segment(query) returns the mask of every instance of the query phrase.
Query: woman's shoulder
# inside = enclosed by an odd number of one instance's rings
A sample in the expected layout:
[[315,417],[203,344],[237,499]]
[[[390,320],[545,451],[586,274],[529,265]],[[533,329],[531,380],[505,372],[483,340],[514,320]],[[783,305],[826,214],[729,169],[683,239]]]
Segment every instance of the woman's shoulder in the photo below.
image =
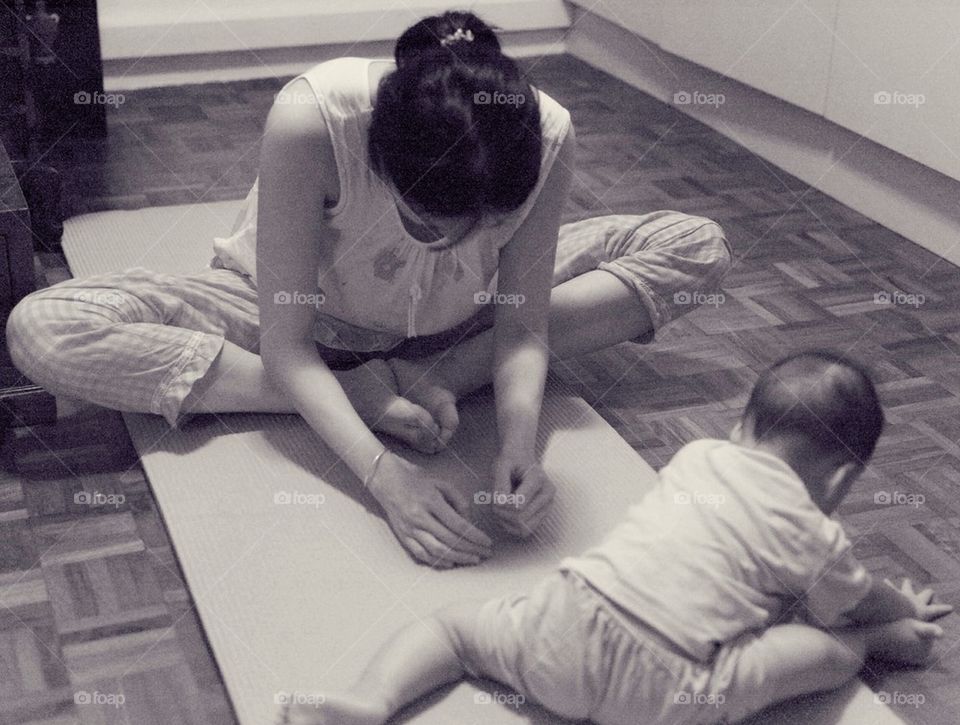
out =
[[541,122],[541,130],[545,143],[552,145],[558,145],[563,142],[571,125],[571,117],[567,109],[541,89],[534,88],[539,106]]
[[375,63],[377,59],[354,57],[340,57],[316,64],[295,78],[288,87],[295,81],[306,81],[312,90],[317,103],[322,103],[327,111],[346,115],[369,110],[370,102],[369,70],[371,63]]

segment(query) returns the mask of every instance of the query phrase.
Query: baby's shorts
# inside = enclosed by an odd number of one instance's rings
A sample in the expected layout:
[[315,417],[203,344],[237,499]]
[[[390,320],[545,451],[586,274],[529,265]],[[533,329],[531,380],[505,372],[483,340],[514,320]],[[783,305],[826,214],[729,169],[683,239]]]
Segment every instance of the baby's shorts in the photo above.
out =
[[660,722],[674,724],[725,722],[734,712],[739,719],[767,700],[767,694],[757,691],[758,682],[739,682],[738,662],[742,652],[757,640],[751,633],[721,648],[709,663],[698,662],[641,621],[620,610],[574,572],[559,571],[543,579],[530,593],[497,598],[486,602],[479,611],[474,636],[463,638],[464,667],[474,676],[496,679],[559,715],[573,720],[590,719],[600,725],[648,725]]

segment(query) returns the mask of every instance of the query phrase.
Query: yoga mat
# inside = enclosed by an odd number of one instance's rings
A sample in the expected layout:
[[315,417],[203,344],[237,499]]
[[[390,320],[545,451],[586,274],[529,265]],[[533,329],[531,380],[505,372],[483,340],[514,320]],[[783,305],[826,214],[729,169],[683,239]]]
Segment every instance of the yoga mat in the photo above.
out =
[[[484,598],[527,589],[565,557],[598,541],[655,482],[655,473],[590,406],[551,383],[545,397],[538,445],[546,471],[557,485],[559,495],[538,537],[522,544],[498,533],[480,499],[473,506],[478,523],[498,539],[494,557],[480,566],[439,572],[414,563],[398,545],[372,498],[297,416],[235,415],[197,417],[182,430],[170,430],[159,417],[127,413],[124,417],[142,461],[241,725],[272,723],[279,699],[347,686],[388,636],[443,604],[465,598]],[[229,231],[240,203],[221,203],[90,214],[66,222],[63,246],[72,271],[77,277],[140,265],[171,273],[192,271],[209,262],[211,238]],[[559,720],[538,707],[514,706],[510,691],[495,682],[466,682],[443,690],[397,720],[417,724],[553,723]],[[472,494],[489,488],[488,470],[496,444],[491,396],[480,394],[462,403],[460,429],[449,450],[433,458],[396,448]],[[838,692],[779,707],[754,723],[901,723],[863,684],[854,683]]]

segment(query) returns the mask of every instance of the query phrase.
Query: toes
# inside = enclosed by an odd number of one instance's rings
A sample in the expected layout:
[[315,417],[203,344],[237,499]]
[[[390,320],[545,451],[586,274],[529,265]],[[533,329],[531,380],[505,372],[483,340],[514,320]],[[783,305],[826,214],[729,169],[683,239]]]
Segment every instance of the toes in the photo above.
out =
[[387,433],[399,439],[419,451],[426,453],[435,453],[443,447],[440,437],[440,430],[430,413],[423,408],[403,399],[397,399],[388,409],[374,427],[382,432]]

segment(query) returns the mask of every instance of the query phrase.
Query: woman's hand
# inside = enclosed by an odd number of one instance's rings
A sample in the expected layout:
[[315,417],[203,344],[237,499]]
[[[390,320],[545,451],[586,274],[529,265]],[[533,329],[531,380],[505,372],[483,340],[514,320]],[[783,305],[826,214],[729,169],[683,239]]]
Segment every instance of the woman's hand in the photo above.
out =
[[933,603],[934,593],[930,588],[918,592],[914,590],[913,583],[909,578],[905,578],[898,588],[890,579],[885,579],[884,582],[905,597],[913,606],[916,612],[915,618],[925,621],[932,621],[953,612],[953,607],[947,604]]
[[393,532],[407,551],[419,561],[438,568],[447,568],[457,565],[475,565],[492,554],[492,540],[467,520],[470,506],[469,500],[451,483],[428,475],[424,469],[388,451],[369,483],[370,490],[384,509]]
[[495,461],[493,469],[494,489],[493,503],[494,511],[504,529],[513,535],[522,538],[527,538],[539,527],[548,512],[555,493],[555,487],[534,457],[510,452],[502,452]]

